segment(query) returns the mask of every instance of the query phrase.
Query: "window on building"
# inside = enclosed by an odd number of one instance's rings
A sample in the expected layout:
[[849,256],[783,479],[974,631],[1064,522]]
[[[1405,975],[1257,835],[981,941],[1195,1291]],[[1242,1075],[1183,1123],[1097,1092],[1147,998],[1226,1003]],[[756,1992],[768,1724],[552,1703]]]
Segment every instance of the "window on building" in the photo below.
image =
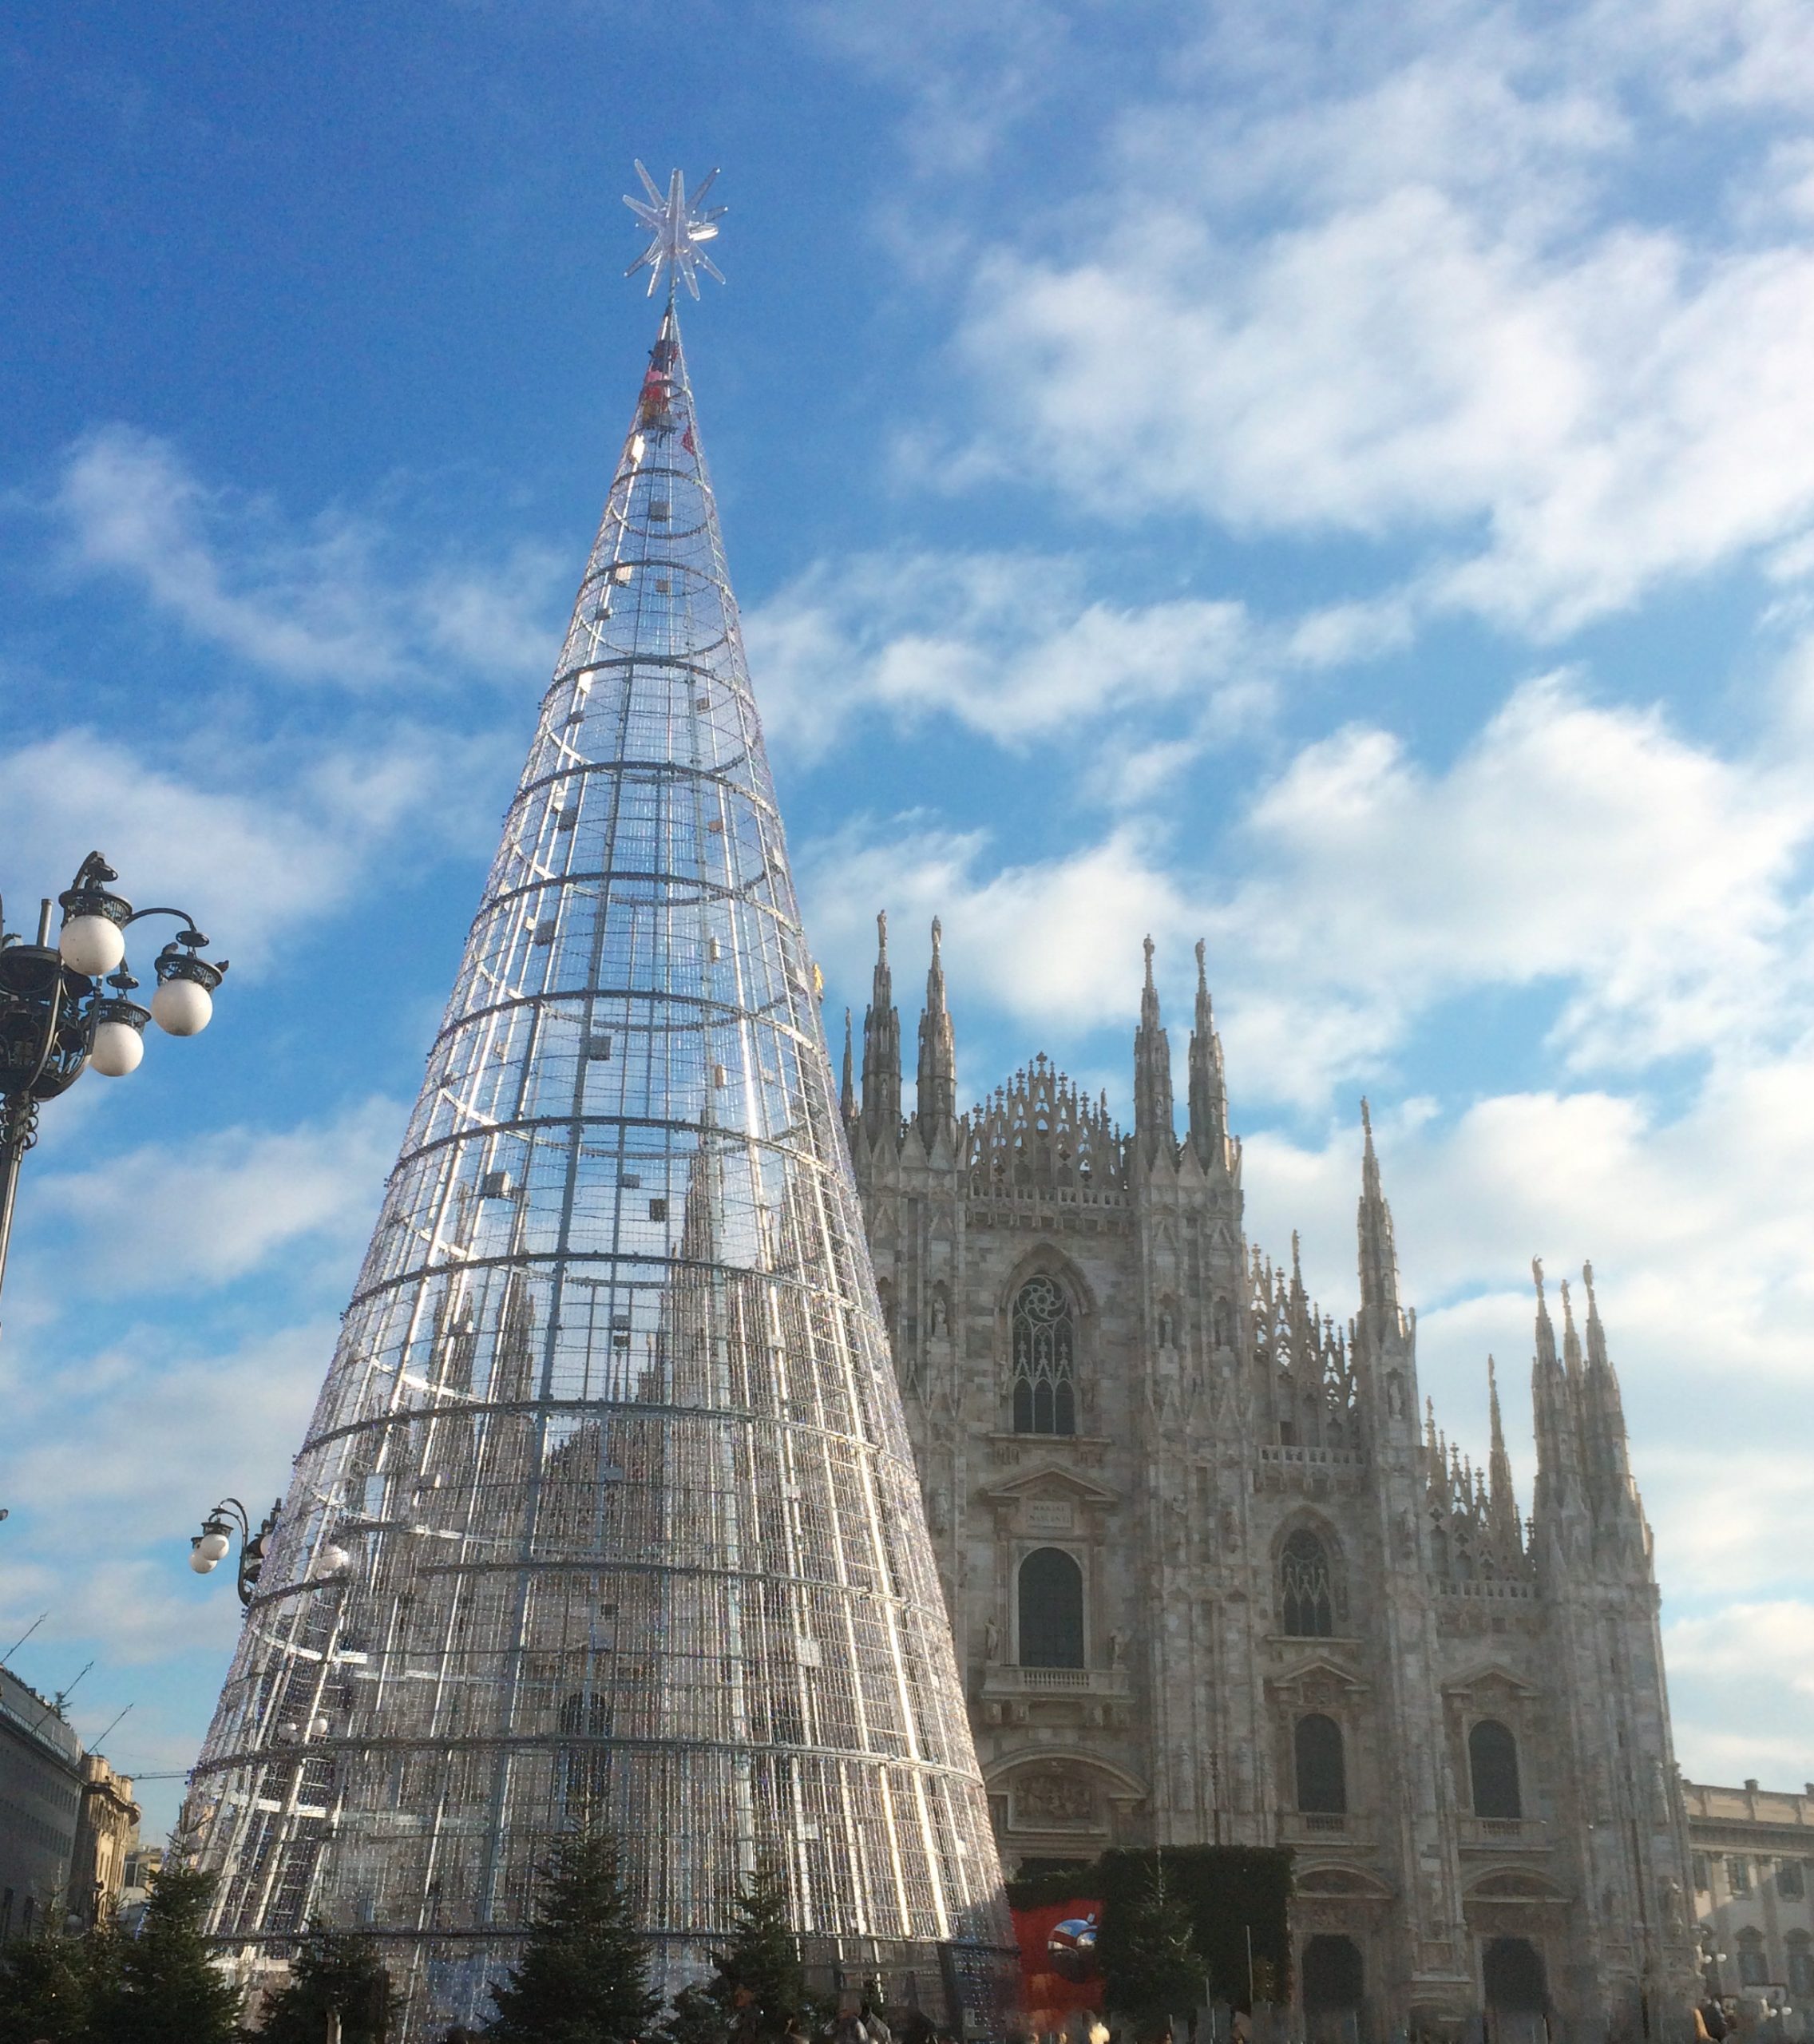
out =
[[1776,1884],[1779,1894],[1787,1899],[1804,1899],[1806,1892],[1804,1865],[1800,1860],[1784,1859],[1778,1863],[1776,1875]]
[[1752,1887],[1750,1862],[1741,1855],[1729,1856],[1726,1863],[1729,1887],[1733,1894],[1749,1893]]
[[1076,1559],[1063,1550],[1048,1547],[1036,1550],[1026,1557],[1020,1569],[1018,1591],[1020,1665],[1025,1667],[1080,1668],[1085,1666],[1083,1573]]
[[1342,1814],[1348,1809],[1344,1745],[1341,1727],[1331,1718],[1321,1713],[1309,1713],[1297,1720],[1294,1737],[1297,1810],[1308,1814]]
[[1814,1944],[1806,1932],[1791,1932],[1787,1940],[1787,1986],[1796,1998],[1814,1998]]
[[1331,1574],[1326,1548],[1315,1533],[1301,1528],[1289,1535],[1281,1551],[1280,1567],[1281,1624],[1282,1634],[1293,1637],[1327,1638],[1334,1633],[1334,1618]]
[[1692,1877],[1695,1891],[1699,1894],[1710,1891],[1710,1874],[1708,1857],[1704,1854],[1696,1853],[1692,1857]]
[[1761,1987],[1768,1983],[1768,1971],[1763,1935],[1754,1929],[1747,1929],[1739,1933],[1737,1955],[1740,1984],[1745,1987]]
[[1498,1720],[1483,1719],[1475,1724],[1469,1733],[1468,1748],[1474,1812],[1480,1818],[1515,1820],[1523,1816],[1516,1741],[1511,1730]]
[[1042,1272],[1028,1279],[1016,1296],[1012,1317],[1013,1375],[1013,1431],[1021,1433],[1069,1436],[1075,1434],[1075,1317],[1070,1299],[1056,1279]]

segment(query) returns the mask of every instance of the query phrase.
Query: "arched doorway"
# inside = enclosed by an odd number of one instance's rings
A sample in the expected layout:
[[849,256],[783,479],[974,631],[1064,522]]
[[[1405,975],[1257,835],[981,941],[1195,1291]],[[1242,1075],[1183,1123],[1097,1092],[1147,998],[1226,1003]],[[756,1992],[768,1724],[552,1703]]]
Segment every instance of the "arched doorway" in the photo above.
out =
[[1301,1957],[1301,1991],[1308,2044],[1358,2044],[1364,1983],[1363,1955],[1352,1939],[1342,1935],[1318,1935],[1308,1939]]
[[1543,2044],[1547,2035],[1547,2010],[1548,2001],[1546,1973],[1541,1955],[1527,1939],[1499,1936],[1487,1943],[1483,1957],[1483,1982],[1491,2044]]

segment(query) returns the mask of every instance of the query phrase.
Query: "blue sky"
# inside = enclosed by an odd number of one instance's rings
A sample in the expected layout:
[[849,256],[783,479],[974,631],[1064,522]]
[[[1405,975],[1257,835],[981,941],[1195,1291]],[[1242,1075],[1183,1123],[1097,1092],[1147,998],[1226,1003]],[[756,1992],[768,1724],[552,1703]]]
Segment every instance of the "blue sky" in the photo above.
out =
[[875,909],[889,909],[907,1034],[931,915],[944,917],[964,1090],[980,1093],[1042,1048],[1125,1110],[1142,934],[1152,931],[1180,1057],[1195,937],[1207,939],[1256,1239],[1279,1253],[1296,1226],[1324,1305],[1352,1311],[1358,1096],[1372,1095],[1427,1389],[1464,1446],[1483,1445],[1485,1354],[1499,1357],[1527,1498],[1528,1258],[1594,1262],[1658,1544],[1680,1758],[1701,1779],[1813,1777],[1814,913],[1814,18],[1796,0],[1095,4],[623,6],[556,0],[269,13],[171,2],[46,9],[0,31],[0,883],[15,926],[98,843],[135,898],[189,906],[234,962],[215,1029],[52,1109],[28,1168],[0,1349],[0,1649],[48,1610],[14,1665],[70,1709],[126,1768],[174,1773],[193,1757],[238,1620],[229,1585],[188,1574],[186,1534],[220,1491],[267,1500],[300,1437],[554,653],[653,325],[632,285],[632,161],[724,170],[726,288],[685,315],[691,362],[829,1014],[864,1000]]

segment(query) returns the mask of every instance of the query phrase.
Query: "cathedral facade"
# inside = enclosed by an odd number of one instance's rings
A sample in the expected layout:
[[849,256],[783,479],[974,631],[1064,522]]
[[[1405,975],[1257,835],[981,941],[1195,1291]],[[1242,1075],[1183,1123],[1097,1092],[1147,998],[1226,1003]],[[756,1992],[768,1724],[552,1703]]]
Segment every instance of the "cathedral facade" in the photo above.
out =
[[953,1034],[934,924],[913,1115],[903,1116],[901,1040],[884,925],[857,1068],[847,1027],[842,1111],[999,1844],[1008,1873],[1091,1858],[1108,1845],[1288,1844],[1295,1852],[1294,1990],[1313,2034],[1384,2040],[1408,2026],[1454,2030],[1482,2012],[1504,2037],[1679,2037],[1697,1983],[1687,1848],[1677,1792],[1649,1531],[1629,1467],[1622,1407],[1588,1271],[1582,1328],[1562,1284],[1559,1342],[1537,1268],[1534,1396],[1538,1472],[1531,1517],[1519,1515],[1495,1388],[1490,1468],[1476,1475],[1444,1444],[1417,1392],[1415,1312],[1400,1299],[1390,1214],[1364,1110],[1358,1218],[1358,1310],[1341,1326],[1307,1298],[1300,1274],[1251,1246],[1202,948],[1182,1139],[1149,946],[1135,1052],[1135,1127],[1125,1134],[1041,1056],[968,1113],[957,1112]]

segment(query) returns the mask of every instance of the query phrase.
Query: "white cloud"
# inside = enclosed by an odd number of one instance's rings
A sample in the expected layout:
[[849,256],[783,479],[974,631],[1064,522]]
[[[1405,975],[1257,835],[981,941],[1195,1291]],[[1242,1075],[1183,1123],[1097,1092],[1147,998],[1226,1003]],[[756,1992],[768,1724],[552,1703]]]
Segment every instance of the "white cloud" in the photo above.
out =
[[48,1172],[34,1186],[34,1202],[40,1214],[64,1220],[64,1254],[97,1268],[105,1261],[111,1281],[137,1293],[228,1284],[262,1266],[281,1252],[292,1269],[303,1242],[325,1238],[331,1252],[342,1256],[355,1249],[370,1224],[400,1135],[404,1110],[395,1102],[376,1099],[357,1104],[327,1123],[279,1131],[240,1127],[192,1139],[180,1147],[162,1141],[112,1157],[93,1169]]
[[[1054,36],[1073,47],[1067,84],[1023,60],[1021,36],[929,43],[917,73],[897,51],[891,74],[914,81],[916,121],[956,70],[978,96],[1011,73],[1004,116],[1065,90],[1074,198],[1067,206],[992,208],[958,184],[917,200],[928,216],[964,206],[968,259],[938,273],[972,280],[959,343],[983,420],[966,449],[961,428],[942,429],[938,470],[958,481],[999,470],[1036,477],[1079,509],[1129,521],[1182,509],[1248,535],[1356,536],[1396,545],[1415,563],[1401,604],[1474,612],[1547,637],[1799,532],[1814,509],[1814,397],[1800,369],[1814,342],[1814,259],[1803,245],[1808,163],[1762,117],[1796,105],[1811,66],[1804,10],[1767,0],[1659,0],[1652,6],[1322,8],[1282,18],[1230,6],[1180,10],[1171,26],[1163,91],[1125,85],[1104,20],[1071,6],[1046,10]],[[1083,98],[1103,64],[1121,89]]]
[[1185,909],[1142,832],[1126,826],[1066,858],[986,867],[991,848],[984,834],[945,833],[922,818],[908,818],[882,830],[863,823],[805,846],[797,866],[807,926],[830,980],[852,988],[865,984],[874,955],[876,909],[889,910],[897,1001],[913,1003],[928,950],[925,933],[934,914],[943,918],[947,972],[960,1000],[980,1000],[1024,1022],[1082,1028],[1124,1016],[1140,985],[1140,939],[1147,929],[1177,927]]
[[[1814,816],[1793,763],[1726,759],[1676,734],[1660,714],[1592,704],[1563,677],[1551,676],[1520,687],[1444,772],[1429,772],[1384,731],[1357,726],[1305,747],[1255,802],[1244,826],[1253,871],[1214,918],[1223,944],[1262,990],[1355,1003],[1363,1019],[1356,1052],[1370,1062],[1400,1041],[1410,1019],[1448,995],[1470,988],[1555,982],[1566,994],[1554,1027],[1556,1042],[1578,1065],[1637,1064],[1776,1033],[1802,1012],[1801,902],[1796,862]],[[1248,1040],[1238,1003],[1230,1013],[1231,1042]]]
[[192,1349],[176,1359],[149,1360],[128,1333],[120,1346],[81,1359],[61,1358],[52,1379],[28,1378],[16,1353],[3,1366],[11,1424],[7,1445],[8,1537],[14,1558],[0,1590],[0,1618],[23,1628],[49,1597],[56,1600],[49,1638],[87,1635],[107,1639],[109,1653],[153,1661],[184,1646],[217,1644],[231,1627],[186,1574],[187,1538],[204,1511],[224,1494],[238,1495],[257,1511],[283,1487],[333,1349],[337,1328],[331,1317],[274,1331],[223,1355]]
[[1721,1784],[1763,1778],[1766,1785],[1796,1788],[1814,1777],[1814,1602],[1784,1600],[1735,1602],[1714,1613],[1678,1618],[1665,1629],[1677,1760],[1688,1778]]
[[65,564],[74,572],[114,576],[135,585],[194,636],[290,679],[357,686],[434,679],[439,671],[538,681],[555,648],[553,604],[568,564],[547,549],[520,542],[497,564],[426,565],[407,557],[393,532],[335,508],[297,529],[269,501],[203,481],[168,442],[117,424],[90,434],[68,451],[48,508],[65,542]]
[[1184,705],[1193,723],[1226,734],[1252,727],[1270,703],[1268,661],[1238,603],[1182,597],[1121,607],[1090,596],[1077,561],[1031,555],[921,553],[824,561],[751,612],[746,622],[751,663],[767,721],[778,741],[810,757],[822,754],[865,711],[906,725],[941,714],[1008,747],[1166,705]]
[[[0,761],[0,814],[6,818],[5,890],[14,901],[65,885],[98,834],[130,899],[176,903],[193,916],[239,969],[264,969],[284,933],[346,900],[366,876],[372,860],[409,828],[436,852],[464,837],[496,768],[496,744],[391,723],[361,744],[333,737],[275,747],[230,749],[220,756],[200,740],[173,756],[76,728],[10,750]],[[133,960],[141,973],[176,924],[151,922]],[[29,850],[31,870],[16,869]]]
[[1337,1083],[1387,1075],[1408,1033],[1440,1004],[1488,989],[1539,989],[1554,1004],[1551,1040],[1574,1069],[1631,1072],[1680,1056],[1784,1055],[1807,1022],[1807,903],[1799,862],[1814,824],[1798,743],[1763,759],[1727,759],[1680,735],[1660,714],[1592,704],[1562,676],[1523,686],[1444,771],[1420,766],[1389,732],[1358,725],[1302,747],[1254,796],[1220,842],[1178,850],[1157,830],[1123,824],[1077,850],[1043,860],[1004,860],[985,833],[951,833],[921,817],[858,823],[803,850],[800,869],[811,929],[836,977],[862,970],[873,908],[889,905],[910,922],[944,916],[953,968],[969,996],[1048,1027],[1086,1028],[1126,1015],[1141,934],[1155,934],[1168,986],[1182,992],[1192,940],[1206,935],[1230,1068],[1250,1096],[1320,1107]]

